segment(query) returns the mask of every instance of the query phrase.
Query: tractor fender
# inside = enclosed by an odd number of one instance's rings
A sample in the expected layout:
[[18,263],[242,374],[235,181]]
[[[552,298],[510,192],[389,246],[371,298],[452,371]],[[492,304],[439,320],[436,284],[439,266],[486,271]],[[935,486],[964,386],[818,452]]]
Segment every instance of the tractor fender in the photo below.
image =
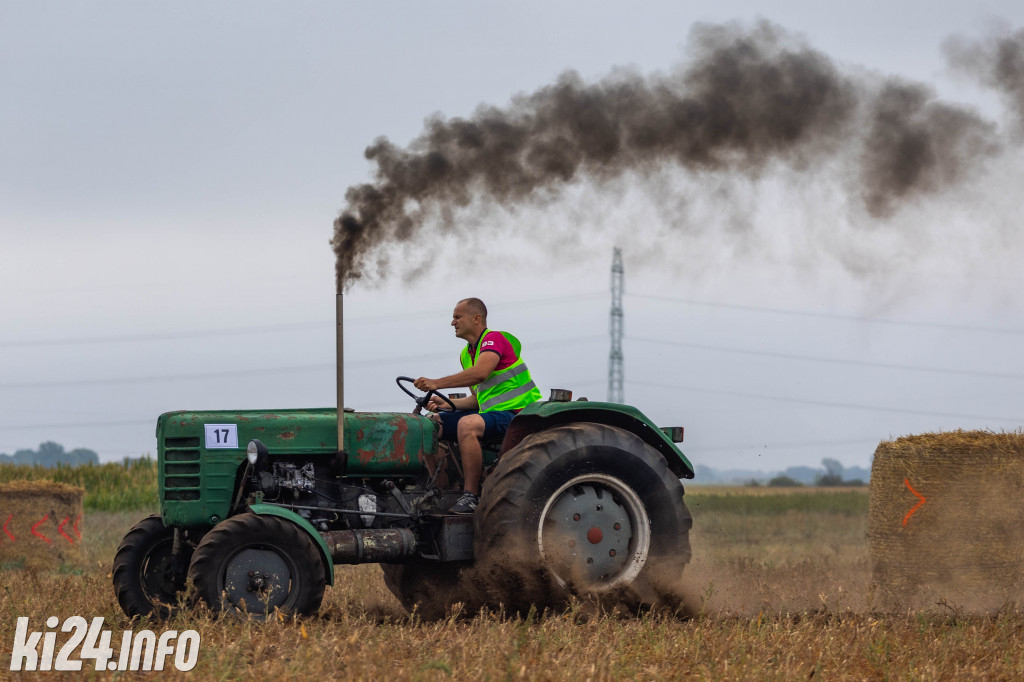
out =
[[693,467],[687,458],[675,445],[649,418],[634,407],[611,403],[587,402],[556,403],[550,402],[539,402],[525,408],[512,421],[502,442],[501,455],[515,447],[523,438],[534,433],[565,424],[588,422],[613,426],[635,434],[661,454],[671,471],[681,478],[692,479],[695,474]]
[[334,585],[334,565],[325,540],[308,521],[293,511],[275,505],[262,503],[248,505],[248,510],[257,515],[273,515],[291,521],[308,534],[313,540],[318,549],[324,565],[326,584]]

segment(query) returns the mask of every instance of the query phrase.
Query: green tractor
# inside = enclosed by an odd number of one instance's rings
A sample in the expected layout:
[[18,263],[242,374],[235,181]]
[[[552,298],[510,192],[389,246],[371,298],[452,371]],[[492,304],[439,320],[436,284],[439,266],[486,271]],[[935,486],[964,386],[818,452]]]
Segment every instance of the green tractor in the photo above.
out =
[[[167,617],[191,580],[193,596],[215,609],[263,617],[276,611],[306,616],[318,612],[326,586],[334,582],[334,564],[380,563],[387,586],[405,607],[429,618],[442,616],[454,602],[524,609],[532,605],[560,605],[573,596],[631,608],[667,601],[678,607],[678,584],[689,556],[690,517],[680,479],[693,477],[693,468],[674,443],[682,441],[682,427],[658,428],[636,408],[620,404],[571,400],[568,392],[552,391],[552,399],[530,405],[514,418],[502,442],[483,443],[485,475],[479,506],[473,516],[446,513],[462,491],[458,446],[439,443],[434,421],[420,413],[432,394],[415,395],[409,377],[398,377],[398,384],[416,403],[411,413],[375,413],[321,409],[168,412],[157,421],[160,512],[137,523],[124,537],[114,558],[113,581],[119,603],[127,616]],[[427,457],[443,457],[432,477],[424,463]],[[436,485],[440,468],[447,469],[448,489]],[[338,363],[341,369],[341,299],[339,295]],[[339,370],[338,405],[344,405]]]

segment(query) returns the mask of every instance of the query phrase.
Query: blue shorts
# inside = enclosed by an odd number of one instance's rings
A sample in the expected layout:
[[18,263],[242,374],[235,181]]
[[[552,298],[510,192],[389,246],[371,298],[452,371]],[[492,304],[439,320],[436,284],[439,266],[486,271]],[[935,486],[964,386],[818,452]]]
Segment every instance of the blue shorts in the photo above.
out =
[[457,440],[457,424],[462,417],[472,414],[480,414],[484,421],[485,428],[482,440],[487,441],[502,439],[510,423],[517,412],[512,410],[502,411],[490,411],[482,413],[468,410],[458,410],[456,411],[440,411],[436,413],[439,417],[442,425],[441,439],[452,441]]

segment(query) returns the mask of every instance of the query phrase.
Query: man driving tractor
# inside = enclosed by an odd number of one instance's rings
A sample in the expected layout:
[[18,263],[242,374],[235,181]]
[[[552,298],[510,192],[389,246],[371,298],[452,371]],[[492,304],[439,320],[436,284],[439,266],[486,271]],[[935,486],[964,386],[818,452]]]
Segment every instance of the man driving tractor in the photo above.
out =
[[481,442],[501,439],[514,416],[523,408],[541,398],[541,394],[520,355],[521,345],[518,339],[510,333],[487,329],[487,308],[479,298],[466,298],[456,304],[451,322],[457,337],[467,342],[460,355],[462,371],[439,379],[418,378],[413,385],[424,391],[461,387],[469,387],[472,395],[451,400],[457,410],[441,409],[447,402],[436,396],[432,396],[427,409],[436,413],[440,422],[439,439],[458,442],[464,472],[464,493],[448,512],[458,514],[473,514],[479,500],[483,457]]

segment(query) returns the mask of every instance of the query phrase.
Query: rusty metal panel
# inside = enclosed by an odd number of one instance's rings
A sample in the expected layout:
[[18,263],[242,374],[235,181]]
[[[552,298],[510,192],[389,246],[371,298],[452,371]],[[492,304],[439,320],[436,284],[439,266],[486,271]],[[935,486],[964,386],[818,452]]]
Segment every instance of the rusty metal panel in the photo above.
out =
[[345,425],[346,453],[348,453],[347,472],[352,475],[389,476],[418,473],[423,468],[423,454],[437,452],[436,430],[432,422],[425,417],[404,413],[356,413],[346,414]]

